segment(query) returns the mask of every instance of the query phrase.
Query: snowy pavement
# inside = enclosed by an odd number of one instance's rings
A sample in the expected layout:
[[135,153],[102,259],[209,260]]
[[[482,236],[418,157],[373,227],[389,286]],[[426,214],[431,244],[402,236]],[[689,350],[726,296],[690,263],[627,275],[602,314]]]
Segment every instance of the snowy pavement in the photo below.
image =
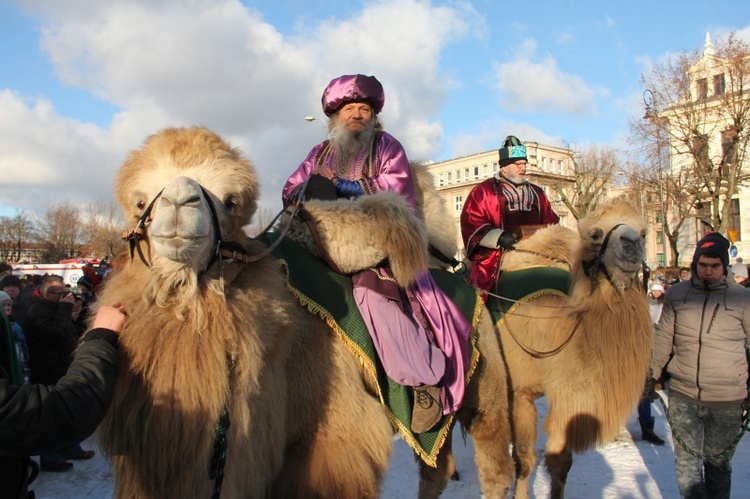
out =
[[[676,481],[672,437],[668,432],[661,405],[653,404],[656,420],[656,432],[667,439],[667,445],[659,447],[640,440],[640,431],[634,414],[618,440],[600,449],[574,456],[574,462],[567,481],[566,494],[570,498],[585,499],[605,498],[620,499],[627,498],[670,499],[679,497]],[[42,472],[32,486],[39,499],[56,498],[108,498],[112,496],[112,474],[106,460],[98,452],[96,457],[88,461],[77,461],[72,471],[60,474]],[[381,497],[389,499],[416,498],[418,486],[417,466],[411,450],[404,441],[396,438],[390,468],[381,486]],[[449,498],[471,498],[482,497],[474,461],[471,438],[464,443],[459,430],[453,435],[453,448],[461,481],[450,483],[442,497]],[[750,497],[750,438],[746,435],[738,446],[733,462],[732,498]],[[549,478],[542,466],[532,476],[532,498],[543,498],[549,495]],[[540,436],[537,446],[541,462],[543,458],[545,438],[540,423]],[[540,416],[546,414],[546,403],[541,399],[537,404]],[[92,448],[92,444],[84,442],[84,449]]]

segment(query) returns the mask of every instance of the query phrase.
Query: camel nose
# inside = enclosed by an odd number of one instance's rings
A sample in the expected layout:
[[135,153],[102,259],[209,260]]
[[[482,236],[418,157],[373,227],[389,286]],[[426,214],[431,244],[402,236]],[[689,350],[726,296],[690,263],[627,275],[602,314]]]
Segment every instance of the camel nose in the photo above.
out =
[[159,206],[162,208],[169,208],[178,209],[182,207],[198,207],[201,201],[201,193],[199,187],[192,181],[186,177],[180,177],[169,184],[164,190],[159,200]]

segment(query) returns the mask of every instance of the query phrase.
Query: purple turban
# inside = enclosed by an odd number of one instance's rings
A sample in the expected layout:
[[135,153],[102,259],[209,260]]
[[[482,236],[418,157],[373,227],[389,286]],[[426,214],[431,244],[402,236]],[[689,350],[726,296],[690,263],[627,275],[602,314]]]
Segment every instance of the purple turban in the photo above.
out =
[[343,106],[348,103],[355,102],[366,102],[370,104],[377,115],[382,110],[385,98],[383,88],[380,82],[373,76],[358,75],[344,75],[333,80],[329,83],[324,92],[322,98],[322,105],[324,113],[329,117],[334,114]]

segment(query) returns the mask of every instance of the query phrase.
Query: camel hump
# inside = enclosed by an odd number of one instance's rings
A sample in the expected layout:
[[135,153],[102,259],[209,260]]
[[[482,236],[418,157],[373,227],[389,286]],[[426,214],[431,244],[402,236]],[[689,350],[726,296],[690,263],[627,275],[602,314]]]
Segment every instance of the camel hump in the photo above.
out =
[[514,251],[508,251],[504,252],[501,263],[501,270],[506,271],[518,270],[540,266],[554,267],[564,270],[570,270],[575,249],[579,241],[579,236],[577,232],[563,226],[553,225],[536,231],[533,235],[522,239],[518,242]]

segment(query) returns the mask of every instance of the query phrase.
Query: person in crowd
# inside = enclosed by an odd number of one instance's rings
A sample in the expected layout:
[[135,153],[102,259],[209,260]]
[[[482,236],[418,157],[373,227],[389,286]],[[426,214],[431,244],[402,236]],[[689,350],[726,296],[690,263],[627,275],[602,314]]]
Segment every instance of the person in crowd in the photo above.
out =
[[13,317],[16,322],[23,324],[25,320],[26,313],[31,304],[31,297],[27,292],[23,292],[24,285],[19,276],[10,274],[5,276],[0,281],[0,290],[8,294],[11,298],[13,305]]
[[66,374],[53,386],[25,383],[22,376],[8,332],[9,324],[4,315],[0,320],[0,488],[3,497],[14,498],[34,497],[28,491],[30,466],[32,462],[28,456],[54,452],[72,443],[79,442],[91,435],[104,417],[113,396],[120,362],[117,352],[118,336],[126,319],[125,311],[120,306],[102,306],[94,319],[92,329],[85,335]]
[[94,289],[96,285],[88,275],[82,275],[76,283],[76,290],[74,291],[74,295],[80,308],[76,313],[74,306],[74,315],[76,315],[74,322],[79,333],[79,335],[85,331],[87,322],[89,318],[89,310],[96,298],[96,293]]
[[507,137],[499,151],[499,171],[497,175],[482,182],[473,188],[463,206],[460,219],[461,230],[467,258],[471,261],[470,277],[475,286],[490,292],[498,280],[500,259],[504,251],[512,250],[518,241],[513,232],[525,225],[554,224],[559,223],[559,217],[553,210],[544,190],[526,179],[526,173],[528,164],[526,147],[513,135]]
[[[697,244],[691,266],[692,280],[675,284],[667,290],[660,320],[657,327],[650,368],[652,373],[660,373],[665,365],[670,376],[669,403],[669,421],[676,436],[675,455],[678,487],[683,498],[729,498],[731,487],[733,441],[741,431],[743,404],[748,398],[748,366],[746,346],[750,340],[750,291],[728,278],[728,257],[729,241],[717,232],[708,232]],[[655,400],[654,380],[651,376],[646,383],[646,397]]]
[[13,335],[18,363],[22,373],[24,381],[29,381],[30,377],[29,356],[26,338],[20,325],[12,319],[12,301],[10,297],[7,293],[0,291],[0,304],[7,319]]
[[[363,271],[353,276],[353,293],[386,373],[396,382],[415,389],[411,428],[416,433],[428,432],[444,415],[460,409],[464,392],[464,378],[469,365],[468,342],[471,326],[458,309],[437,286],[427,269],[416,277],[416,283],[405,290],[400,288],[390,279],[390,271],[386,266]],[[282,195],[285,206],[303,199],[323,199],[352,198],[381,191],[395,192],[405,197],[411,205],[415,206],[414,187],[407,155],[398,140],[384,131],[378,115],[383,108],[385,97],[381,83],[374,76],[344,75],[331,81],[322,95],[323,112],[329,117],[328,127],[330,139],[314,147],[285,183]]]
[[[75,296],[66,290],[61,277],[51,275],[44,278],[40,290],[40,297],[35,300],[28,312],[24,328],[30,356],[29,361],[32,384],[55,385],[65,375],[72,360],[74,351],[78,342],[78,336],[73,317],[75,302]],[[79,460],[92,458],[95,451],[84,451],[78,443],[73,443],[61,451],[48,454],[42,454],[40,458],[41,469],[45,471],[67,471],[74,465],[65,459]]]
[[748,281],[748,270],[746,266],[742,262],[734,263],[731,268],[733,277],[736,283],[742,286],[747,288],[750,283]]
[[[651,406],[651,400],[644,397],[638,405],[638,420],[642,433],[643,440],[659,446],[664,445],[665,441],[654,432],[655,419],[652,415]],[[652,286],[649,295],[649,306],[654,329],[658,323],[662,312],[665,294],[665,289],[663,285],[660,281],[656,281]]]

